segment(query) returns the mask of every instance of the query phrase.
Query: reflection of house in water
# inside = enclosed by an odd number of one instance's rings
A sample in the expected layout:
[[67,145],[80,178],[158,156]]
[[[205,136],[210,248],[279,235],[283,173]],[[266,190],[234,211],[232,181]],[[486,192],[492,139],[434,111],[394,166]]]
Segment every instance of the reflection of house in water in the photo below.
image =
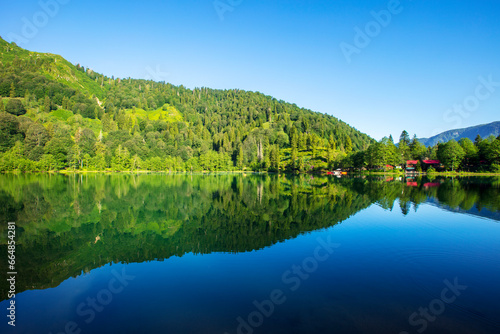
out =
[[438,182],[428,182],[430,183],[426,183],[422,186],[424,186],[424,188],[429,188],[438,187],[442,184]]
[[[427,189],[441,186],[441,183],[439,182],[428,182],[423,184],[423,187]],[[414,179],[416,178],[407,178],[406,181],[406,185],[410,187],[418,187],[418,182]]]

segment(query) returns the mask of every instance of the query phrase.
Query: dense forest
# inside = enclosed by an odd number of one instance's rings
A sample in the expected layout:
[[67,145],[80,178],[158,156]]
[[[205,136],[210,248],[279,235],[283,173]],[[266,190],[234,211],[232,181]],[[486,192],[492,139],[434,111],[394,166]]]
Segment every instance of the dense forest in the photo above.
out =
[[[407,131],[403,131],[397,144],[391,136],[385,137],[380,141],[372,144],[365,150],[354,152],[344,157],[339,163],[341,167],[348,168],[382,170],[396,166],[404,166],[408,160],[418,161],[417,171],[422,171],[421,161],[426,160],[439,160],[443,165],[445,170],[454,171],[479,172],[489,172],[500,173],[500,135],[496,138],[492,136],[485,139],[478,135],[474,142],[467,138],[462,138],[458,142],[453,139],[445,143],[438,143],[433,146],[429,147],[424,146],[415,135],[411,141]],[[433,167],[430,171],[436,170]]]
[[108,77],[79,65],[73,65],[60,56],[27,51],[0,38],[0,171],[41,171],[64,170],[116,171],[135,170],[168,171],[205,171],[258,170],[299,172],[325,170],[333,167],[352,153],[366,149],[374,140],[332,116],[311,111],[257,92],[200,88],[191,89],[162,82]]

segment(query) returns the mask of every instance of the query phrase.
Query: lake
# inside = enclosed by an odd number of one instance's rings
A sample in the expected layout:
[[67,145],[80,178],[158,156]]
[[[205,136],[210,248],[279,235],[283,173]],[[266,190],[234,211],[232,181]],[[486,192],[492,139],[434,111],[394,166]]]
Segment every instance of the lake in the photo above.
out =
[[390,333],[500,333],[500,180],[492,178],[395,179],[391,177],[351,178],[228,174],[196,175],[132,174],[27,175],[0,175],[1,277],[7,276],[8,222],[16,223],[15,327],[8,325],[9,283],[5,278],[0,283],[1,333]]

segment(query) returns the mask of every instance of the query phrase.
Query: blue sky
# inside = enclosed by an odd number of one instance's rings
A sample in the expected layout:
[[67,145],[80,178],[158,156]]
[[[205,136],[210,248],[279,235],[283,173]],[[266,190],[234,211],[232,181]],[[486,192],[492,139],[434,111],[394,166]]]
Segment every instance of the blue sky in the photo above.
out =
[[[40,0],[10,1],[0,0],[0,35],[8,41],[18,40],[19,45],[30,50],[60,54],[73,63],[78,63],[110,76],[157,79],[188,87],[235,88],[261,92],[312,110],[333,115],[377,139],[390,134],[397,138],[403,129],[420,137],[427,137],[441,131],[500,120],[500,0],[458,1],[393,0],[383,1],[338,0],[334,1],[266,1],[250,0],[116,1]],[[381,22],[376,21],[373,13],[379,13]],[[355,52],[346,57],[345,52],[355,48]]]

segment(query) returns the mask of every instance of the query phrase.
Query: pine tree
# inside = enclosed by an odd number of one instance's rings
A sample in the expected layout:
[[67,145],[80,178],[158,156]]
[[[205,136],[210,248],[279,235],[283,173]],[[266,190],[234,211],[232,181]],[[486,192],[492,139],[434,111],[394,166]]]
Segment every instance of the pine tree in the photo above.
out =
[[31,99],[31,95],[28,90],[25,90],[24,96],[26,104],[29,105],[30,105]]
[[44,109],[43,111],[47,113],[49,113],[51,110],[51,102],[49,97],[47,96],[45,96],[43,108]]
[[270,146],[269,155],[269,166],[270,170],[279,171],[280,163],[280,158],[279,147],[277,144]]
[[298,146],[298,133],[296,128],[294,127],[292,127],[290,131],[290,141],[292,150],[294,148],[296,149]]
[[296,147],[292,147],[291,156],[291,161],[289,165],[290,165],[292,170],[295,170],[297,167],[297,165],[298,151]]
[[478,134],[475,139],[474,143],[476,147],[479,147],[479,145],[482,141],[482,137]]
[[241,145],[239,145],[238,153],[237,158],[237,166],[239,170],[243,170],[244,165],[244,161],[243,146]]
[[300,133],[299,138],[299,148],[300,150],[304,150],[306,148],[307,142],[307,134],[305,133]]
[[302,156],[301,158],[300,156],[298,166],[300,172],[303,172],[305,167],[305,164]]
[[408,147],[410,144],[410,138],[408,133],[405,129],[401,134],[400,136],[400,140],[399,143],[401,144],[403,141]]
[[335,155],[334,150],[330,145],[327,150],[327,161],[328,167],[329,169],[333,168],[334,158]]
[[102,124],[102,129],[103,127],[104,132],[110,132],[111,130],[111,123],[112,121],[110,117],[107,113],[105,113],[101,120]]
[[336,149],[336,143],[332,134],[331,136],[330,134],[329,139],[329,148],[333,150],[334,152]]
[[64,109],[68,109],[67,103],[68,105],[68,100],[66,96],[64,96],[62,100],[62,108]]
[[95,163],[94,164],[96,170],[101,171],[105,170],[106,166],[106,157],[105,159],[106,153],[106,146],[100,141],[98,141],[95,146],[96,148],[96,155],[94,158]]
[[15,86],[13,82],[11,82],[10,89],[10,98],[15,98],[16,95],[15,90]]
[[351,153],[353,149],[352,145],[352,141],[350,137],[348,135],[346,138],[345,148],[345,152],[346,154],[350,154]]
[[400,162],[401,162],[405,164],[407,163],[405,162],[411,158],[409,144],[410,146],[410,141],[408,133],[405,129],[401,134],[399,142],[398,147],[400,154]]

